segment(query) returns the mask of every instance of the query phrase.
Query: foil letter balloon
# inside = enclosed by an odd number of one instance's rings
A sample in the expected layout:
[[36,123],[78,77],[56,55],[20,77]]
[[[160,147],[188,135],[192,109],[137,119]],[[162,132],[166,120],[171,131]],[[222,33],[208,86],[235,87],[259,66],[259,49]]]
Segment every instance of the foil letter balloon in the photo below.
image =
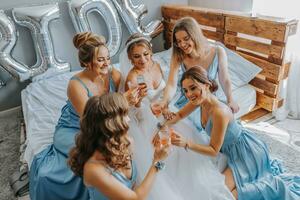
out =
[[146,36],[150,36],[153,37],[159,33],[162,28],[162,24],[160,20],[151,21],[150,23],[145,26],[142,25],[141,21],[144,17],[147,12],[148,12],[144,4],[138,5],[133,5],[132,1],[130,0],[113,0],[113,2],[123,20],[127,27],[130,33],[131,34],[139,32],[140,33]]
[[114,56],[118,51],[120,47],[122,39],[122,33],[121,26],[117,11],[113,5],[110,0],[72,0],[68,2],[70,15],[75,28],[77,33],[87,31],[91,31],[91,25],[88,19],[88,14],[92,12],[98,12],[102,16],[105,23],[108,29],[108,34],[107,45],[110,52],[110,56]]
[[0,10],[0,66],[6,70],[8,72],[15,78],[21,81],[23,81],[29,78],[30,78],[30,69],[25,65],[15,60],[12,56],[12,51],[16,43],[17,37],[16,29],[13,21],[5,14],[3,10]]
[[69,63],[62,62],[57,60],[54,54],[53,42],[51,37],[49,33],[49,24],[51,21],[59,18],[59,9],[57,3],[53,4],[38,6],[15,8],[12,11],[15,22],[21,25],[27,27],[31,31],[31,35],[33,40],[37,59],[36,63],[29,68],[30,77],[33,77],[44,72],[49,68],[53,69],[57,72],[67,71],[70,70]]

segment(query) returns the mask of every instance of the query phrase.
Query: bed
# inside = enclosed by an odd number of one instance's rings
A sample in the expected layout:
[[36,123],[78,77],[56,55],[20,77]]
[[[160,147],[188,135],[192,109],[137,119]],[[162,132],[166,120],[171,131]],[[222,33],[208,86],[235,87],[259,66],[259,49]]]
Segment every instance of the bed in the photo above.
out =
[[[256,112],[262,113],[261,109],[268,112],[273,110],[280,106],[283,100],[278,95],[278,86],[281,80],[287,77],[289,64],[284,61],[284,49],[288,36],[293,34],[295,22],[274,22],[274,19],[269,20],[240,15],[225,13],[221,11],[204,10],[199,8],[185,6],[167,5],[162,7],[162,14],[164,18],[164,29],[165,47],[167,50],[170,46],[172,28],[176,20],[184,16],[192,16],[205,28],[204,32],[205,36],[214,41],[217,41],[223,44],[228,48],[237,52],[243,57],[262,68],[259,74],[247,84],[240,85],[233,88],[233,97],[240,106],[240,111],[234,116],[237,118],[244,117],[250,114],[251,118],[259,116]],[[49,69],[46,73],[33,78],[33,82],[26,87],[22,92],[21,96],[22,100],[22,106],[26,128],[26,148],[24,156],[25,161],[30,165],[34,156],[52,143],[55,126],[60,115],[60,111],[67,99],[66,90],[68,81],[77,71],[51,76],[51,72]],[[154,59],[158,61],[162,67],[166,80],[171,54],[171,49],[154,54]],[[265,45],[258,43],[258,45],[245,38],[240,39],[237,32],[252,35],[265,36],[271,40],[271,44]],[[259,52],[270,53],[271,56],[265,57],[255,54],[255,49]],[[278,30],[283,30],[285,37],[278,41]],[[261,30],[260,22],[268,25],[268,30]],[[281,55],[276,51],[275,55],[272,50],[277,45],[281,50]],[[265,33],[272,28],[271,32],[277,29],[276,36]],[[241,26],[234,26],[235,23],[241,24],[238,20],[247,21]],[[251,27],[254,27],[257,31],[252,31]],[[251,54],[247,49],[251,49]],[[249,26],[247,29],[247,22]]]

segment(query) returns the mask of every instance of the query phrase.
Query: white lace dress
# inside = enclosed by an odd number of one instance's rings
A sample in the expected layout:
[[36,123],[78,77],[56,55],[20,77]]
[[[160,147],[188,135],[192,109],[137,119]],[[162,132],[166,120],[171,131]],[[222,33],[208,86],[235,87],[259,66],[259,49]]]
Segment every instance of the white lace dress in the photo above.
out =
[[[157,175],[155,182],[148,199],[153,200],[163,200],[167,199],[178,200],[197,200],[201,199],[206,200],[225,200],[233,199],[233,197],[227,188],[224,181],[224,177],[219,171],[212,158],[195,153],[191,151],[186,151],[182,148],[172,146],[171,152],[169,156],[166,160],[166,168]],[[160,96],[162,91],[166,85],[163,79],[156,89],[148,89],[148,96],[144,99],[140,108],[132,108],[129,115],[131,119],[129,133],[134,138],[134,153],[133,158],[136,162],[138,174],[138,182],[142,181],[146,174],[152,162],[153,154],[153,147],[151,143],[154,133],[155,133],[158,121],[151,111],[150,106],[151,102],[157,100]],[[189,120],[183,120],[171,127],[179,132],[186,138],[192,139],[198,143],[207,143],[208,139],[205,134],[198,133],[196,129]]]

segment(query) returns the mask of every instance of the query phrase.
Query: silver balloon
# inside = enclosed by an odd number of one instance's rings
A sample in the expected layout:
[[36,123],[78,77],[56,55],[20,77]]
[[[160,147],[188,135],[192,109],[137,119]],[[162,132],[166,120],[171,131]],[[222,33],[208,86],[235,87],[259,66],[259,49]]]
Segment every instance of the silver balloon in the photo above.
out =
[[53,42],[51,36],[49,32],[49,24],[51,21],[59,18],[59,8],[57,3],[53,4],[29,7],[13,8],[12,12],[15,22],[22,26],[27,27],[31,32],[32,37],[34,44],[36,55],[37,60],[35,64],[29,68],[30,77],[33,77],[44,72],[49,68],[54,68],[58,72],[69,71],[70,67],[69,63],[64,62],[57,60],[54,54]]
[[142,20],[148,11],[144,4],[138,5],[133,5],[132,1],[130,0],[113,0],[113,2],[119,13],[124,21],[126,25],[129,30],[130,34],[136,33],[138,32],[146,36],[152,36],[152,37],[157,34],[158,30],[162,28],[162,24],[160,20],[151,21],[150,23],[145,26],[142,25]]
[[92,12],[98,12],[103,18],[105,22],[108,29],[108,38],[107,45],[111,56],[114,56],[118,51],[120,47],[122,39],[122,34],[121,25],[119,20],[118,13],[114,6],[110,0],[72,0],[68,2],[70,15],[75,28],[77,33],[87,31],[91,31],[91,26],[88,19],[88,14]]
[[25,65],[21,63],[20,63],[13,58],[12,57],[12,51],[16,43],[17,37],[16,29],[14,23],[11,19],[11,18],[6,15],[3,10],[0,10],[0,63],[1,67],[2,67],[14,77],[22,81],[26,80],[26,79],[30,78],[30,69]]

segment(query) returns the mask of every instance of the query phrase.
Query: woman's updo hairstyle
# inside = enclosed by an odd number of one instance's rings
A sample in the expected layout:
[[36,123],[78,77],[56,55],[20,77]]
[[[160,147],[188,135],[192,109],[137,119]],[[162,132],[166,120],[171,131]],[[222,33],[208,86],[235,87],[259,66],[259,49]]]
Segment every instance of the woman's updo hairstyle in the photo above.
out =
[[218,85],[216,81],[214,80],[209,80],[208,77],[207,72],[205,69],[200,66],[194,66],[183,73],[180,83],[182,88],[182,84],[185,79],[191,79],[194,81],[199,82],[197,83],[207,84],[209,85],[209,89],[211,93],[215,92],[218,89]]
[[128,38],[125,44],[127,48],[127,54],[129,59],[133,58],[132,57],[132,51],[135,46],[142,46],[149,49],[151,52],[152,55],[152,45],[149,40],[148,38],[140,33],[134,33]]
[[83,33],[79,33],[74,36],[73,41],[74,46],[78,49],[78,56],[80,64],[83,67],[87,67],[88,62],[89,63],[93,63],[95,59],[95,55],[97,55],[99,47],[103,46],[107,48],[106,45],[106,41],[104,37],[102,36],[97,35],[90,32],[81,32]]

